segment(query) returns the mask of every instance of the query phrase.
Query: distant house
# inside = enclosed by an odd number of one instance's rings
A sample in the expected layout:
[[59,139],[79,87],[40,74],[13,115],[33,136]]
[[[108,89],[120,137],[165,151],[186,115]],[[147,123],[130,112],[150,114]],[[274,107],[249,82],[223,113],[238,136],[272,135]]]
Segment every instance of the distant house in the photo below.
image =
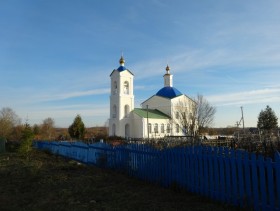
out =
[[173,86],[173,75],[171,75],[169,66],[167,65],[165,74],[164,75],[164,87],[162,88],[156,93],[141,104],[141,108],[134,108],[134,74],[124,66],[125,62],[124,58],[122,56],[119,62],[120,62],[120,66],[116,69],[114,69],[110,75],[111,81],[110,109],[109,128],[109,136],[118,136],[128,138],[160,138],[166,136],[181,136],[188,135],[189,131],[187,127],[182,123],[181,119],[182,113],[187,119],[191,118],[192,112],[195,102],[190,98],[182,93]]

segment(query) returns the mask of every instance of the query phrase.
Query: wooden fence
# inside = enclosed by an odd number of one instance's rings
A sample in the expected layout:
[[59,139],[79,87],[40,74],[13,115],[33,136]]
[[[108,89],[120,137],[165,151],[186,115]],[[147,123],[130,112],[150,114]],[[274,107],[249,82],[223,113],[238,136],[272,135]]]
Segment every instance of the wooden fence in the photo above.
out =
[[255,210],[279,210],[280,206],[280,154],[276,152],[274,160],[255,154],[240,150],[231,150],[227,148],[219,147],[206,147],[202,146],[182,147],[159,150],[147,145],[142,145],[132,144],[113,147],[104,143],[86,144],[79,142],[51,142],[37,141],[34,146],[40,149],[47,149],[54,153],[88,164],[96,165],[100,167],[118,170],[140,179],[155,183],[167,187],[176,187],[208,197],[221,202],[238,206],[244,208],[252,208]]

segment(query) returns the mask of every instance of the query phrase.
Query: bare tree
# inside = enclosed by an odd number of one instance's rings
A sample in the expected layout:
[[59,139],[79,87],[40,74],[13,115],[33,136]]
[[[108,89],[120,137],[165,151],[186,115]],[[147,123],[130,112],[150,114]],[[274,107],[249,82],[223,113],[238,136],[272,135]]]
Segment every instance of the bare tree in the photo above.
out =
[[11,135],[13,128],[21,123],[21,121],[19,117],[17,115],[12,109],[8,107],[5,107],[0,110],[0,137],[5,137],[3,138],[9,139],[10,134]]
[[45,119],[44,119],[40,129],[42,136],[42,138],[50,140],[54,137],[55,130],[54,125],[55,127],[55,123],[53,119],[49,117]]
[[209,103],[202,95],[198,94],[195,100],[196,102],[196,115],[198,127],[198,132],[200,132],[203,128],[211,126],[214,120],[214,117],[216,112],[216,108]]
[[216,108],[211,105],[202,95],[198,94],[196,98],[192,101],[189,102],[185,101],[179,101],[178,105],[176,107],[176,111],[179,114],[175,114],[175,119],[179,119],[178,120],[182,128],[187,131],[188,135],[192,135],[194,136],[198,133],[200,133],[202,129],[209,126],[213,123],[215,114],[216,112]]
[[176,107],[175,119],[177,119],[179,124],[182,128],[182,129],[185,133],[185,135],[190,135],[195,136],[197,128],[197,124],[196,115],[195,110],[196,112],[196,102],[191,100],[192,101],[188,101],[184,100],[185,101],[179,101]]

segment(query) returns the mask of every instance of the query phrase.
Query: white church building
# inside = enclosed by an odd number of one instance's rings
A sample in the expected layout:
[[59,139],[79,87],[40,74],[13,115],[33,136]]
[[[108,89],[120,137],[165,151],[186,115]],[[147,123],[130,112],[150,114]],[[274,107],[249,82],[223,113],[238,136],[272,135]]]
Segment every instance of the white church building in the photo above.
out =
[[117,136],[125,138],[161,138],[167,136],[183,136],[188,135],[188,129],[183,126],[183,122],[179,118],[184,112],[184,116],[192,116],[191,111],[195,103],[192,99],[182,93],[173,86],[173,76],[170,72],[169,66],[167,64],[165,76],[163,76],[164,80],[164,87],[160,89],[157,93],[150,97],[141,104],[141,108],[134,108],[134,74],[124,66],[125,62],[124,58],[122,56],[119,61],[120,65],[119,68],[113,70],[110,75],[111,81],[110,110],[109,127],[109,136]]

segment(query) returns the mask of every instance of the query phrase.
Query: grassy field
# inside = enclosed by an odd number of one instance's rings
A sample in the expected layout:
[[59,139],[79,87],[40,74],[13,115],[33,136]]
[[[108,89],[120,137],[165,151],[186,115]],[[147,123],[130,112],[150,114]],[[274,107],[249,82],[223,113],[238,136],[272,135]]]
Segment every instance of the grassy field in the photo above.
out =
[[0,210],[37,210],[115,210],[216,210],[236,210],[234,208],[211,201],[200,196],[176,190],[166,189],[134,179],[113,171],[101,169],[92,166],[88,166],[57,156],[44,152],[34,150],[28,159],[15,153],[8,153],[0,154]]

